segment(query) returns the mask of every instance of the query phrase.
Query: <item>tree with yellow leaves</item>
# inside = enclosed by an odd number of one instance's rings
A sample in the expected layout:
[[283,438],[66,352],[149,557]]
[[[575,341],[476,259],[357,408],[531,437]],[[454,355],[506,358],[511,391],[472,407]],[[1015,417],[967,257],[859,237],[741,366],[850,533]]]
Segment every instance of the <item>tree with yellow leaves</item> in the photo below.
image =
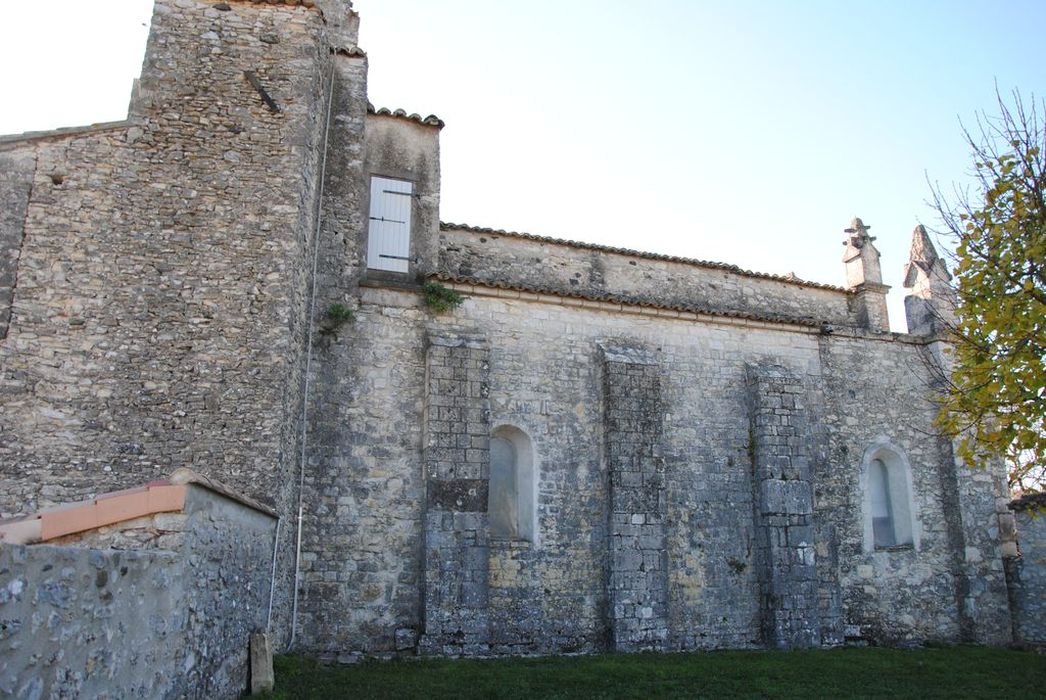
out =
[[958,438],[958,453],[968,464],[984,464],[993,459],[1006,459],[1011,487],[1018,491],[1041,490],[1046,482],[1046,131],[1046,110],[1033,97],[1029,109],[1016,91],[1010,105],[1000,97],[998,116],[979,115],[976,135],[964,129],[975,163],[973,190],[956,191],[955,203],[950,203],[935,189],[935,205],[955,243],[956,308],[954,322],[950,324],[953,343],[951,375],[946,385],[938,424],[946,432]]

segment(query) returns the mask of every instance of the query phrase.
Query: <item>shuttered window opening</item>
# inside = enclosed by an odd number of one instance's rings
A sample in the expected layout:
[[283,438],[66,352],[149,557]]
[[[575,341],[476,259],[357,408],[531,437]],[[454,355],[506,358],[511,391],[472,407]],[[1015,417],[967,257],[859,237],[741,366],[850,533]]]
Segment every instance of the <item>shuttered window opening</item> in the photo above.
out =
[[369,269],[408,273],[410,246],[412,182],[373,176],[371,180],[369,233],[368,240],[367,265]]

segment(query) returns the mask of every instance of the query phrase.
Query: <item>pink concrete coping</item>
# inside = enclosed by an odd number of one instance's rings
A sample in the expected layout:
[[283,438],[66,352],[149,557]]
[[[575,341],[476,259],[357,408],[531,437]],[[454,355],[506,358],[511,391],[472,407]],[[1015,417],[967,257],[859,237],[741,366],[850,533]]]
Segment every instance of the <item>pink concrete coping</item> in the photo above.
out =
[[224,484],[183,468],[175,471],[168,479],[150,482],[139,487],[102,494],[93,499],[56,506],[30,515],[0,520],[0,543],[25,544],[49,541],[63,536],[78,533],[145,516],[167,512],[178,512],[184,509],[188,484],[195,484],[273,517],[277,517],[273,509],[251,498],[237,494]]
[[167,481],[156,481],[144,486],[100,495],[94,499],[62,505],[20,518],[0,521],[0,542],[22,544],[46,541],[157,513],[180,511],[184,506],[187,486],[171,484]]

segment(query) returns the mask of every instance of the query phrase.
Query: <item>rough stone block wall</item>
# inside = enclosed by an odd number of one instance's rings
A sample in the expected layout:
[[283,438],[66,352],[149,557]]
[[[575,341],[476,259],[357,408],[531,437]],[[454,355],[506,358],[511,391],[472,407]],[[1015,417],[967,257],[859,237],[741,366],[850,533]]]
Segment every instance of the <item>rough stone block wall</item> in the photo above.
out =
[[[19,286],[4,355],[3,460],[11,464],[0,510],[18,513],[103,490],[133,474],[136,480],[187,465],[266,498],[280,498],[294,450],[284,443],[295,388],[287,385],[301,349],[300,310],[313,173],[327,46],[321,41],[322,21],[317,10],[235,3],[224,13],[208,2],[161,0],[156,6],[133,126],[40,141],[19,266]],[[252,69],[282,107],[273,114],[243,76]]]
[[[839,644],[844,636],[902,643],[930,639],[960,640],[956,571],[966,557],[949,540],[943,477],[949,470],[932,438],[933,406],[928,403],[899,399],[927,378],[918,342],[899,336],[835,336],[792,327],[743,322],[698,323],[552,303],[503,291],[475,295],[453,314],[452,323],[482,332],[490,344],[492,424],[514,424],[530,435],[540,459],[538,546],[491,547],[491,632],[513,649],[562,649],[573,643],[591,649],[609,641],[610,602],[599,590],[610,564],[599,560],[600,545],[611,551],[598,522],[610,509],[609,473],[594,477],[591,458],[602,454],[604,393],[600,343],[622,339],[656,349],[662,359],[663,441],[667,500],[668,649],[763,645],[762,609],[751,471],[751,411],[746,389],[746,364],[781,365],[806,388],[802,401],[802,445],[792,457],[808,459],[812,507],[802,526],[813,528],[816,584],[806,602],[819,622],[809,633],[823,644]],[[912,471],[914,508],[921,532],[919,548],[865,552],[862,516],[866,494],[861,490],[861,457],[868,446],[885,435],[908,457]],[[542,601],[533,618],[514,628],[511,612],[527,591]],[[978,605],[998,613],[1005,603],[986,576]],[[559,636],[562,626],[585,631],[573,640]],[[995,512],[986,505],[981,518],[991,523]],[[985,558],[985,566],[1001,568],[1001,560]],[[986,484],[973,480],[967,488],[985,490]],[[558,609],[560,624],[546,614]]]
[[103,696],[107,693],[143,697],[171,697],[188,690],[188,679],[183,677],[178,662],[185,663],[185,615],[182,606],[189,592],[175,553],[83,549],[71,547],[4,545],[0,553],[0,692],[7,697],[52,697]]
[[767,645],[783,649],[819,646],[821,642],[818,588],[809,442],[810,438],[806,422],[803,381],[782,367],[750,364],[748,368],[748,390],[751,409],[751,431],[753,470],[753,500],[755,507],[756,559],[761,587],[760,597],[763,635]]
[[[36,161],[26,213],[11,324],[0,352],[0,452],[0,513],[22,513],[163,475],[185,465],[274,504],[284,513],[295,510],[304,360],[318,187],[319,155],[330,75],[332,30],[318,9],[299,6],[195,0],[158,0],[139,89],[129,124],[33,139]],[[277,610],[287,614],[295,532],[286,527]],[[273,112],[244,74],[249,70],[280,109]]]
[[17,277],[17,270],[23,241],[25,220],[36,163],[35,154],[30,148],[22,147],[9,148],[5,153],[0,145],[0,339],[6,338]]
[[665,465],[660,443],[663,421],[661,394],[661,369],[655,355],[641,348],[604,346],[604,387],[605,455],[610,487],[609,502],[609,544],[608,599],[613,648],[618,651],[664,650],[668,637],[667,557],[665,530],[667,511]]
[[[876,340],[821,335],[819,342],[823,380],[821,384],[827,442],[824,462],[815,463],[814,500],[819,532],[830,527],[837,537],[838,578],[842,592],[845,636],[898,644],[934,640],[998,642],[1007,639],[1010,622],[1003,601],[1006,595],[1001,555],[991,533],[998,533],[997,501],[1000,486],[989,472],[956,466],[950,444],[936,437],[933,420],[936,413],[924,352],[919,342],[902,335]],[[911,470],[914,527],[919,534],[917,545],[877,551],[866,544],[861,521],[868,495],[861,489],[863,458],[870,445],[888,441],[906,458]],[[968,533],[981,545],[967,551]]]
[[734,266],[713,264],[704,265],[669,259],[665,256],[632,255],[569,242],[505,234],[487,230],[457,227],[445,223],[440,229],[439,269],[443,272],[500,284],[515,283],[571,293],[613,294],[637,300],[669,305],[677,304],[697,306],[716,311],[813,320],[842,325],[858,324],[851,293],[824,285],[802,284],[767,275],[747,274]]
[[1046,499],[1041,498],[1023,502],[1017,500],[1014,505],[1021,556],[1008,561],[1011,608],[1015,641],[1028,644],[1046,645],[1046,519],[1040,510],[1046,505]]
[[[490,374],[492,426],[513,426],[531,440],[537,485],[535,541],[492,539],[489,590],[492,653],[547,654],[605,651],[611,648],[607,590],[608,550],[608,483],[603,461],[604,430],[602,404],[604,395],[602,354],[596,343],[568,331],[560,316],[537,304],[523,308],[490,300],[471,299],[448,320],[481,326],[491,334]],[[565,342],[551,342],[543,329],[546,325],[563,335]]]
[[304,650],[330,657],[356,652],[377,654],[414,649],[421,625],[422,567],[422,516],[425,493],[422,460],[422,411],[425,382],[426,317],[417,294],[396,293],[394,306],[372,289],[358,307],[355,320],[319,343],[314,352],[309,431],[309,453],[305,477],[305,520],[303,529],[301,597],[299,603],[298,642]]
[[426,497],[424,526],[425,588],[425,625],[421,645],[422,652],[449,655],[472,655],[485,653],[489,647],[489,605],[488,600],[489,530],[487,507],[489,476],[489,438],[491,429],[489,402],[489,349],[482,337],[430,335],[427,358],[427,399],[425,407],[426,442],[425,453]]
[[[12,697],[72,697],[237,698],[247,687],[249,633],[266,627],[270,589],[270,573],[275,531],[275,518],[193,485],[188,492],[184,512],[152,516],[149,525],[164,529],[162,537],[146,539],[139,523],[124,523],[105,532],[65,538],[76,545],[3,545],[0,549],[0,694]],[[142,545],[148,549],[113,549],[124,544]]]
[[[299,639],[302,647],[324,656],[347,658],[358,651],[374,654],[414,653],[422,626],[422,566],[419,558],[425,493],[422,479],[421,444],[426,340],[416,281],[417,259],[410,274],[396,277],[396,282],[411,289],[397,309],[365,299],[368,294],[380,298],[384,293],[359,284],[368,273],[365,264],[369,211],[370,174],[407,179],[414,183],[412,241],[416,256],[431,259],[439,196],[438,128],[397,116],[367,114],[367,58],[360,52],[339,52],[335,57],[335,81],[325,173],[313,320],[317,325],[311,361],[305,475]],[[332,328],[324,315],[333,303],[354,310],[354,321]],[[330,607],[350,612],[331,617]]]

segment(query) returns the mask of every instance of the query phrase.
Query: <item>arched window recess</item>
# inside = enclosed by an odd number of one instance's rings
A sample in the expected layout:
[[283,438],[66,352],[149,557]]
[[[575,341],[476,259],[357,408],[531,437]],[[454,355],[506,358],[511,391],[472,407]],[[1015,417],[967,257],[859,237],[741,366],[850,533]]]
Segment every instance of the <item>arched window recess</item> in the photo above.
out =
[[911,467],[903,451],[885,440],[879,440],[866,450],[862,461],[861,488],[863,499],[864,535],[864,551],[886,551],[918,548],[920,531],[913,498]]
[[492,432],[490,443],[490,472],[488,502],[488,509],[491,537],[496,539],[517,540],[536,542],[536,494],[537,478],[534,452],[530,438],[519,428],[509,425],[500,425]]

